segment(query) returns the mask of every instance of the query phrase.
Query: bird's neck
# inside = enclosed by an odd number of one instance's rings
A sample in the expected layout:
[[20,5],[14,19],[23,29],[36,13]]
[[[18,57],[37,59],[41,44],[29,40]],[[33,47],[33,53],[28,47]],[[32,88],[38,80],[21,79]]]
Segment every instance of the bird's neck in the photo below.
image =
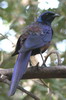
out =
[[51,26],[51,22],[46,21],[44,24],[47,24],[45,25]]
[[46,21],[42,22],[37,22],[43,25],[46,25],[51,26],[51,22]]

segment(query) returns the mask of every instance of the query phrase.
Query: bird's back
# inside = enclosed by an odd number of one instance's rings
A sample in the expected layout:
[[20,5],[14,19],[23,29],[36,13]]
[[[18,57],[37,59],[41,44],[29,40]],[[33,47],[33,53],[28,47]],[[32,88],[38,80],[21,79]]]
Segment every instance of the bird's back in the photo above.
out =
[[[52,30],[51,26],[49,26],[45,24],[45,25],[37,22],[33,22],[32,24],[27,26],[22,32],[22,33],[19,38],[17,42],[15,52],[11,55],[13,56],[19,53],[20,48],[22,47],[25,41],[28,37],[28,36],[32,34],[32,35],[36,35],[39,36],[37,35],[41,36],[43,41],[49,41],[50,42],[52,38]],[[39,53],[39,49],[37,48],[35,51],[34,49],[32,55],[37,54],[35,53]],[[46,47],[48,47],[47,45]],[[45,38],[45,36],[46,36],[46,37]],[[39,39],[39,41],[40,41],[40,40]]]

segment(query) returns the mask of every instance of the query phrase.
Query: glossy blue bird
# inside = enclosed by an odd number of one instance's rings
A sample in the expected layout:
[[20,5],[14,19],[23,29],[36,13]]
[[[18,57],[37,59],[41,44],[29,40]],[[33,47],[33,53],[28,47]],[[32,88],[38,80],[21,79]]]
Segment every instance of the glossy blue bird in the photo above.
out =
[[41,51],[42,53],[45,52],[48,48],[52,39],[53,34],[53,30],[52,29],[51,24],[55,17],[59,16],[60,15],[53,13],[55,12],[47,11],[43,13],[37,18],[37,20],[30,25],[25,28],[22,35],[20,36],[17,42],[16,48],[14,54],[13,52],[13,56],[17,54],[18,54],[18,56],[16,62],[14,66],[14,69],[11,82],[10,89],[8,93],[9,96],[15,95],[14,94],[17,88],[18,84],[20,80],[23,76],[25,73],[26,72],[28,63],[30,59],[30,56],[33,55],[39,54]]

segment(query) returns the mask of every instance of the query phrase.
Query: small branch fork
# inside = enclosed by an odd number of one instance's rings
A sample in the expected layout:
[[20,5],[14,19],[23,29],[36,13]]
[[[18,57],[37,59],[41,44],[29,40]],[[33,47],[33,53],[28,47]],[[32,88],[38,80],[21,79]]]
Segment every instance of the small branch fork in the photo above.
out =
[[9,39],[7,35],[3,35],[1,32],[0,35],[8,40],[12,43],[13,47],[16,45]]
[[[25,93],[31,97],[35,100],[41,100],[39,98],[32,93],[26,90],[20,86],[18,85],[17,89],[18,89]],[[0,77],[0,82],[2,82],[8,84],[10,87],[10,82],[7,77],[8,76],[2,75]]]
[[48,86],[44,80],[40,79],[39,78],[40,82],[44,85],[43,86],[48,88],[50,93],[55,94],[53,90]]
[[55,50],[53,51],[52,51],[49,53],[48,54],[45,58],[45,63],[47,61],[48,57],[52,54],[56,54],[57,56],[58,61],[58,65],[61,65],[61,59],[59,53]]
[[[33,79],[38,78],[43,85],[44,86],[48,88],[50,92],[54,94],[50,87],[41,79],[54,78],[66,78],[66,66],[59,66],[61,64],[61,60],[59,55],[57,51],[53,51],[51,52],[46,56],[45,61],[46,62],[48,57],[53,53],[57,55],[58,61],[58,66],[53,67],[48,67],[50,68],[46,67],[39,67],[38,66],[38,64],[36,67],[28,68],[26,72],[23,76],[22,79]],[[0,68],[0,82],[6,83],[6,84],[10,85],[10,81],[12,76],[13,71],[12,67],[11,69],[6,69]],[[26,90],[20,86],[18,84],[18,89],[30,96],[35,100],[40,100],[38,97],[31,93]],[[37,70],[37,67],[39,68]]]

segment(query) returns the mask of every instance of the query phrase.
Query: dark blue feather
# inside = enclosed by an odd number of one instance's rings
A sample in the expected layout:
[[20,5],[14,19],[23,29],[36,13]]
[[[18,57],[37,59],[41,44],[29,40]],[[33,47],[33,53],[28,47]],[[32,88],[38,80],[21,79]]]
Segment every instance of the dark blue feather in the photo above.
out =
[[[23,47],[20,49],[20,52],[24,52],[38,48],[39,48],[45,45],[51,41],[52,39],[52,30],[49,26],[50,30],[44,34],[38,34],[40,35],[34,34],[30,34],[26,40]],[[44,28],[44,30],[45,30],[45,29]]]
[[[43,53],[46,49],[47,51],[48,46],[49,47],[48,45],[47,47],[48,42],[50,46],[50,44],[50,43],[52,39],[53,32],[51,27],[51,23],[54,19],[56,16],[59,16],[53,12],[48,11],[46,12],[45,12],[39,16],[40,17],[36,20],[37,21],[27,27],[23,33],[19,38],[17,43],[16,50],[13,55],[18,54],[19,54],[15,65],[14,68],[14,70],[11,83],[10,90],[8,94],[9,94],[9,96],[13,95],[15,92],[18,85],[18,83],[23,76],[26,71],[26,70],[28,63],[29,60],[31,55],[33,52],[34,50],[34,54],[36,54],[40,53],[42,47],[44,48]],[[46,48],[44,47],[46,46]],[[40,50],[37,50],[38,49]]]
[[11,82],[10,91],[8,93],[9,96],[13,95],[15,92],[18,85],[18,83],[26,71],[26,69],[28,64],[29,58],[30,60],[31,51],[24,53],[19,53],[16,63],[15,62],[14,70]]

